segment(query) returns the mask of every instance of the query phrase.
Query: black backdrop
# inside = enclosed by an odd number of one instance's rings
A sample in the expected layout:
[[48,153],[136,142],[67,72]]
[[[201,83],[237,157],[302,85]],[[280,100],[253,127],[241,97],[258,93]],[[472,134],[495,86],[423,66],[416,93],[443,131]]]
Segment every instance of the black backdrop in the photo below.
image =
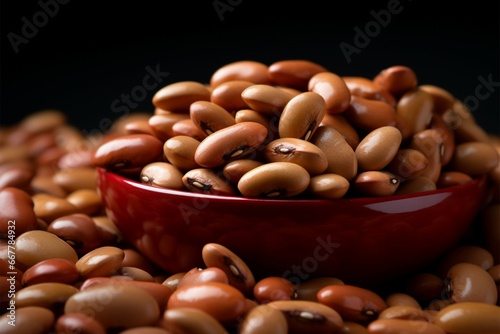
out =
[[[246,59],[261,61],[267,64],[284,59],[308,59],[321,64],[339,75],[356,75],[372,77],[385,67],[400,64],[412,67],[418,75],[419,83],[441,86],[472,107],[476,120],[489,132],[499,133],[500,80],[499,69],[499,1],[466,2],[464,7],[455,1],[394,0],[365,2],[301,1],[224,0],[190,1],[124,1],[30,0],[30,1],[1,1],[1,125],[13,124],[32,112],[47,108],[57,108],[67,113],[71,123],[88,132],[106,128],[100,120],[115,119],[125,111],[152,111],[151,97],[159,87],[178,81],[191,80],[206,82],[217,68],[229,62]],[[146,89],[143,80],[152,71],[159,71],[156,89]],[[127,104],[123,97],[135,93]]]

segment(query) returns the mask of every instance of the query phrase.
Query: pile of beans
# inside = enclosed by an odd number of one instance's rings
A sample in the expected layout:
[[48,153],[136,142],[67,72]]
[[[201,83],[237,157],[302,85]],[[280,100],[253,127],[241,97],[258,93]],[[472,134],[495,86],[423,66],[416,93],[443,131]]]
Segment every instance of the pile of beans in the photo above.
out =
[[[415,73],[405,66],[395,66],[384,70],[374,78],[339,77],[315,63],[300,61],[281,61],[269,66],[249,61],[228,64],[215,72],[209,84],[185,82],[171,84],[158,91],[153,100],[155,112],[130,114],[114,122],[112,129],[101,136],[83,136],[80,130],[69,123],[62,110],[41,110],[0,131],[0,333],[140,333],[151,334],[362,333],[457,334],[500,333],[500,140],[477,125],[468,109],[444,89],[429,85],[417,85]],[[257,278],[237,254],[220,244],[207,243],[201,253],[204,266],[175,274],[158,268],[126,241],[105,211],[97,187],[96,167],[102,167],[155,186],[224,195],[282,197],[314,197],[379,196],[420,191],[456,185],[482,175],[488,179],[488,194],[469,232],[457,246],[423,271],[374,288],[356,286],[335,277],[320,277],[294,284],[280,276]]]

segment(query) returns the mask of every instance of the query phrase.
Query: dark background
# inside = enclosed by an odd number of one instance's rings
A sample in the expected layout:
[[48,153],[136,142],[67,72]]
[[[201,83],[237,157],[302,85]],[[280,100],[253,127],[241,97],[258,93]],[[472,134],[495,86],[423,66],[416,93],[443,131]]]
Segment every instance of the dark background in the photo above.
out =
[[[101,119],[115,119],[121,115],[112,109],[112,102],[142,83],[147,66],[170,73],[157,88],[178,81],[190,80],[208,82],[212,73],[223,64],[244,59],[261,61],[268,64],[285,59],[309,59],[340,75],[375,76],[380,70],[393,65],[407,65],[414,69],[421,84],[433,84],[445,88],[461,100],[468,101],[477,96],[476,88],[481,84],[480,77],[494,81],[495,85],[479,92],[490,96],[482,97],[473,113],[478,123],[489,132],[500,133],[499,110],[500,83],[499,66],[499,1],[472,2],[462,6],[455,1],[446,2],[401,0],[398,8],[402,8],[400,13],[391,15],[391,21],[370,39],[348,63],[339,46],[342,41],[355,46],[355,26],[364,31],[366,23],[375,20],[370,11],[380,12],[396,1],[342,2],[309,0],[295,3],[289,1],[217,0],[219,4],[228,6],[220,18],[213,1],[81,1],[73,0],[54,8],[55,0],[36,1],[1,1],[1,98],[0,121],[2,125],[14,124],[30,113],[47,108],[55,108],[66,112],[70,122],[86,131],[99,130]],[[40,19],[37,33],[18,46],[17,54],[7,36],[20,35],[26,21],[33,23],[36,18]],[[150,90],[142,101],[128,111],[153,111],[151,99],[156,90]],[[53,16],[44,23],[41,3],[52,4]]]

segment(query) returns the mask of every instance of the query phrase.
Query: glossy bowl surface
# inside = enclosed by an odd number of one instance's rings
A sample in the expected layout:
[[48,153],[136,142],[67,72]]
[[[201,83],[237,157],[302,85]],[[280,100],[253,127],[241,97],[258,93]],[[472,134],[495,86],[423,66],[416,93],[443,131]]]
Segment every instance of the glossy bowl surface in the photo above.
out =
[[398,277],[422,268],[455,245],[465,233],[479,210],[486,188],[486,178],[479,178],[468,184],[416,194],[371,198],[345,198],[337,200],[303,199],[278,200],[215,196],[157,188],[136,182],[114,173],[99,169],[99,189],[107,213],[122,233],[122,237],[169,274],[204,266],[201,256],[201,248],[208,242],[220,243],[233,251],[246,262],[256,277],[283,276],[295,283],[315,277],[334,276],[351,284],[366,285]]

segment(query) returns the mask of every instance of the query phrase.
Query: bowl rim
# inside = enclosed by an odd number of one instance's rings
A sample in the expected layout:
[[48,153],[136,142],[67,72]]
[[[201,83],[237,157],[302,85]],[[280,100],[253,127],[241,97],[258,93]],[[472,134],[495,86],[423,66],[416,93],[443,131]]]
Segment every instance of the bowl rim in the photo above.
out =
[[486,183],[487,175],[482,175],[475,177],[469,182],[449,187],[415,193],[382,196],[343,198],[335,199],[313,198],[309,199],[301,198],[278,199],[266,198],[254,198],[239,196],[233,196],[209,194],[190,192],[186,190],[180,190],[157,187],[142,183],[129,178],[116,172],[108,170],[99,166],[97,169],[99,178],[111,178],[115,181],[125,183],[127,186],[155,193],[189,199],[195,198],[215,201],[234,202],[254,204],[263,204],[274,203],[278,204],[291,203],[304,204],[308,203],[325,204],[334,202],[339,203],[349,203],[362,205],[367,204],[393,201],[411,198],[418,198],[437,194],[448,193],[451,191],[459,191],[474,187],[481,187]]

